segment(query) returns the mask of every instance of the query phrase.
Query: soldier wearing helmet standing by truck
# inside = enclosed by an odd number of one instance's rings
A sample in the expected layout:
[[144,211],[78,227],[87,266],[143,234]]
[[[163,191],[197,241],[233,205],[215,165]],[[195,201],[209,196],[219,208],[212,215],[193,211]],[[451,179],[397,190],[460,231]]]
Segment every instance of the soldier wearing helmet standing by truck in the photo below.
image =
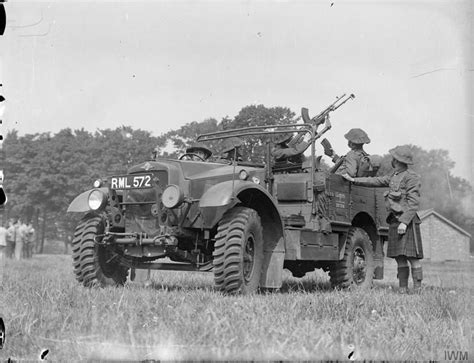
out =
[[360,177],[375,176],[381,164],[382,157],[375,155],[370,155],[363,150],[363,145],[370,143],[370,139],[365,131],[359,128],[353,128],[343,136],[348,140],[348,145],[351,150],[346,155],[341,157],[335,154],[329,141],[325,138],[321,143],[324,148],[325,154],[331,157],[335,165],[330,171],[341,175],[346,174],[352,177]]
[[395,170],[392,174],[380,177],[351,177],[347,173],[343,175],[347,180],[363,186],[387,187],[391,188],[384,194],[388,213],[387,223],[389,223],[388,244],[387,256],[396,259],[398,267],[399,293],[407,293],[409,274],[409,264],[410,262],[414,289],[420,290],[423,275],[420,261],[423,257],[423,253],[420,229],[420,220],[417,214],[419,203],[421,182],[419,175],[407,168],[413,163],[412,152],[408,146],[398,146],[388,151],[392,156],[392,166]]

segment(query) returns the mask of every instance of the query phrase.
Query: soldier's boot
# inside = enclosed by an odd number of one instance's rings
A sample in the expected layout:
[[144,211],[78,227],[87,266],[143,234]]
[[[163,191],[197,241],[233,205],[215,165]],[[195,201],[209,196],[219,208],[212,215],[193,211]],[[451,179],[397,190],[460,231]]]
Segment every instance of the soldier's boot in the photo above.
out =
[[416,268],[412,268],[411,271],[412,274],[414,291],[417,292],[421,290],[422,281],[423,277],[422,267],[418,267]]
[[398,267],[398,272],[397,276],[399,281],[399,288],[398,292],[401,294],[406,294],[408,290],[408,284],[409,274],[410,270],[408,266],[404,266],[406,267]]

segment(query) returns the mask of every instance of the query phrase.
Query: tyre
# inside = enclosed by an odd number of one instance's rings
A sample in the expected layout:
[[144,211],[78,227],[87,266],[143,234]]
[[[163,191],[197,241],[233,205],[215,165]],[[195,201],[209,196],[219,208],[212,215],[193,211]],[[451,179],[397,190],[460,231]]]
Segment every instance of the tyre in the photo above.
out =
[[260,218],[256,211],[252,209],[244,207],[235,207],[224,214],[223,218],[218,225],[213,255],[213,269],[215,284],[216,288],[224,293],[235,294],[250,294],[257,291],[262,271],[263,259],[263,233]]
[[350,229],[347,236],[343,259],[330,267],[329,274],[332,287],[346,288],[352,286],[360,288],[367,288],[371,287],[373,280],[375,265],[374,263],[372,243],[368,235],[363,229],[355,227]]
[[72,243],[73,263],[74,273],[77,280],[87,287],[98,286],[104,287],[109,286],[123,285],[126,281],[128,272],[128,268],[122,265],[117,261],[113,259],[114,255],[106,246],[100,245],[96,242],[95,238],[104,232],[105,225],[104,221],[100,216],[88,216],[83,218],[76,228]]

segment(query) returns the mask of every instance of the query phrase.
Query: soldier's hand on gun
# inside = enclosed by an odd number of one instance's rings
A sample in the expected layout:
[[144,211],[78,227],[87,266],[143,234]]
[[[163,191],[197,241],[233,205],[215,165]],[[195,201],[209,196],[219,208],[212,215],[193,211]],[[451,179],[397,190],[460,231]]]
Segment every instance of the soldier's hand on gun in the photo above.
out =
[[351,182],[354,182],[355,180],[354,178],[350,176],[346,173],[341,175],[343,176],[341,177],[343,177],[347,180]]
[[400,223],[398,227],[398,234],[404,234],[406,233],[407,225],[403,223]]

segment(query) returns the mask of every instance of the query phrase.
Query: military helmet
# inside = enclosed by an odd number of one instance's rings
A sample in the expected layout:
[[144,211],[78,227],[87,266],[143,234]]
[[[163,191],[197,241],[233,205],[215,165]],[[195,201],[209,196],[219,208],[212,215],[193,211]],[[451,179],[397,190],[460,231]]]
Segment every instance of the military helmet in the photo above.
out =
[[273,138],[273,142],[276,144],[280,144],[288,142],[293,136],[293,134],[291,133],[284,133],[282,134],[275,134],[277,135]]
[[359,128],[354,128],[349,130],[344,136],[345,138],[355,144],[367,144],[371,141],[366,132]]
[[208,158],[212,155],[212,151],[203,144],[199,143],[197,143],[192,145],[186,149],[186,153],[194,153],[195,151],[199,151],[204,153],[206,156],[204,157]]
[[395,159],[402,163],[410,165],[413,164],[413,155],[411,150],[409,146],[405,145],[401,145],[403,146],[397,146],[394,148],[389,150],[389,152],[392,156]]
[[240,147],[243,146],[243,142],[240,138],[236,137],[232,137],[232,138],[226,140],[225,145],[224,143],[224,148],[222,149],[222,153],[226,153],[231,151],[232,150]]

